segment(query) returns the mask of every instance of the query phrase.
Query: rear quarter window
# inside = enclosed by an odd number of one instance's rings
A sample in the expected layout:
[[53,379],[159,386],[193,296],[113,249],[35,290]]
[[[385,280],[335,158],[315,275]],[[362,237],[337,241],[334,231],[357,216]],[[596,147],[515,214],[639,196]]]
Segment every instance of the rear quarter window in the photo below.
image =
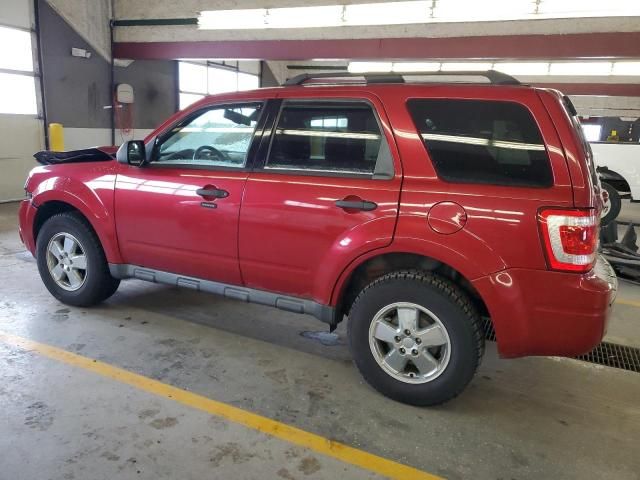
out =
[[408,108],[418,131],[439,176],[445,181],[464,183],[476,183],[528,187],[549,187],[554,183],[549,158],[539,129],[528,109],[522,105],[514,102],[500,101],[438,99],[413,99],[408,101]]

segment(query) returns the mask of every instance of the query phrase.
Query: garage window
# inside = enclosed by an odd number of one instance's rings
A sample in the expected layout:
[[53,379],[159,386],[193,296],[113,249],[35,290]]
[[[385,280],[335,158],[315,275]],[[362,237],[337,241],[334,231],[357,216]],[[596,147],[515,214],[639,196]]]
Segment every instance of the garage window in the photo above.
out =
[[181,61],[178,66],[179,72],[179,108],[183,109],[207,95],[229,92],[248,90],[259,88],[260,81],[258,75],[242,71],[241,68],[251,69],[255,71],[259,69],[257,62],[227,62],[220,64],[213,62],[193,62]]
[[393,169],[391,156],[388,145],[371,106],[367,102],[354,101],[322,102],[288,101],[283,104],[275,131],[267,163],[265,168],[276,170],[296,170],[310,173],[314,172],[378,175],[386,178],[392,175]]
[[37,78],[34,69],[32,46],[32,33],[27,30],[0,26],[0,86],[0,113],[11,114],[37,115],[38,111],[36,95]]
[[446,181],[465,183],[480,183],[513,186],[548,187],[553,181],[549,158],[540,132],[530,112],[522,105],[513,102],[439,99],[413,99],[408,102],[409,110],[439,176]]

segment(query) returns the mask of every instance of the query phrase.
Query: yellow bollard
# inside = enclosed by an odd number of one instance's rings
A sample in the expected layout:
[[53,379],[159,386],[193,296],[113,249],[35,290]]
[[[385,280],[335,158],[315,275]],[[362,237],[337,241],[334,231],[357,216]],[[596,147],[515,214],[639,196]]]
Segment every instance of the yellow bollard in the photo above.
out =
[[50,150],[53,151],[60,152],[64,151],[64,138],[63,125],[59,123],[49,123],[49,136]]

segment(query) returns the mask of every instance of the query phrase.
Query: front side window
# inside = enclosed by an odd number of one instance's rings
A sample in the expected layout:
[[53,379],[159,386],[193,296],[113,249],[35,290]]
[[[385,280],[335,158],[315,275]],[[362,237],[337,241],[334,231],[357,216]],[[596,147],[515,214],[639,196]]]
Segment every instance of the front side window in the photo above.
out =
[[549,187],[553,182],[549,158],[540,132],[530,112],[522,105],[512,102],[498,101],[437,99],[413,99],[408,102],[408,108],[439,176],[446,181],[465,183],[479,183],[512,186]]
[[392,161],[388,145],[381,131],[376,117],[371,106],[365,102],[355,101],[333,101],[321,102],[289,101],[284,103],[280,113],[265,169],[297,170],[305,172],[320,172],[373,175],[381,171],[392,172]]
[[230,105],[209,109],[186,123],[176,126],[162,142],[159,147],[158,156],[154,163],[165,165],[195,165],[200,166],[242,168],[246,166],[248,152],[262,107],[261,102],[241,105]]

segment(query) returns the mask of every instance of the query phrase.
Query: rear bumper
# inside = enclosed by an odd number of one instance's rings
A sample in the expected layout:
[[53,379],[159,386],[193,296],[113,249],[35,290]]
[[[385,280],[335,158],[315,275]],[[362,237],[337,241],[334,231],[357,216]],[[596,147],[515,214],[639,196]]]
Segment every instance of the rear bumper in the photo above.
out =
[[35,256],[35,240],[33,236],[33,227],[37,209],[30,200],[24,200],[20,203],[18,219],[19,217],[19,232],[20,238],[27,249]]
[[581,275],[577,274],[539,270],[509,269],[477,280],[473,283],[487,305],[495,330],[500,354],[504,357],[516,357],[534,355],[574,356],[586,353],[600,342],[606,331],[612,305],[617,292],[617,281],[613,268],[600,256],[592,272]]

